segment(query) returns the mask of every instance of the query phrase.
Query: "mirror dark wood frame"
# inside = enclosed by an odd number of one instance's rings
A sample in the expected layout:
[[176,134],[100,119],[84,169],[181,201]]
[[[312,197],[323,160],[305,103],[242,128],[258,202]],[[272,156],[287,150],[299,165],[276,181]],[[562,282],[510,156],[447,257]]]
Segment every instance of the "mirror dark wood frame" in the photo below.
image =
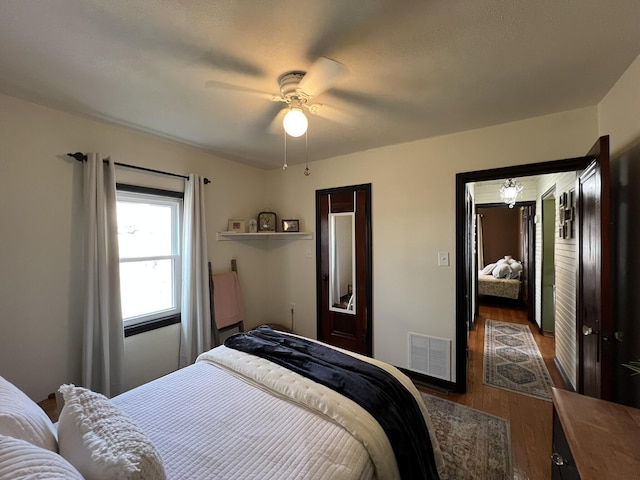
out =
[[373,294],[372,281],[373,277],[372,266],[372,257],[373,247],[372,243],[371,198],[371,184],[361,184],[327,189],[316,190],[316,294],[317,322],[317,339],[323,339],[323,327],[322,314],[324,306],[322,299],[323,277],[323,269],[321,259],[322,242],[323,240],[322,217],[319,206],[321,197],[328,194],[337,194],[356,191],[364,192],[364,223],[363,228],[356,226],[356,237],[361,236],[366,244],[363,255],[364,272],[356,272],[356,277],[363,273],[364,281],[357,283],[363,287],[363,294],[358,292],[358,311],[364,308],[365,314],[366,331],[364,342],[365,354],[371,356],[373,352]]

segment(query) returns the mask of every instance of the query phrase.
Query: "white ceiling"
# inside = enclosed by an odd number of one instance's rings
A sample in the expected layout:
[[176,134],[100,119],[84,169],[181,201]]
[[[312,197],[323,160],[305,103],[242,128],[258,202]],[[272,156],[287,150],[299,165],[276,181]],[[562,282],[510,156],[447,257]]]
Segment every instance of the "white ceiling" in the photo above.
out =
[[[283,162],[283,136],[267,133],[268,126],[282,105],[240,91],[203,87],[210,80],[278,94],[277,77],[287,70],[306,70],[321,55],[345,64],[350,74],[330,90],[314,99],[355,117],[349,124],[337,123],[315,116],[309,118],[309,161],[396,143],[488,126],[597,104],[640,52],[640,0],[235,0],[1,0],[0,5],[0,92],[46,105],[127,125],[195,145],[226,158],[265,168],[276,168]],[[289,165],[305,161],[303,137],[288,141]]]

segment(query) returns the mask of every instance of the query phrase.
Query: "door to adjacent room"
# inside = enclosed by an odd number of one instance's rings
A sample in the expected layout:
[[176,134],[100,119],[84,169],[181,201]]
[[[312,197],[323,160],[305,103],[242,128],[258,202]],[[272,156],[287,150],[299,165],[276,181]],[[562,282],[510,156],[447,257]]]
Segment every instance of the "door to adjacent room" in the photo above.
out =
[[318,339],[326,343],[367,355],[372,355],[372,259],[371,236],[371,184],[316,190],[317,270],[317,325]]
[[613,399],[612,380],[614,373],[614,328],[611,311],[611,254],[609,137],[602,136],[586,156],[553,161],[456,174],[456,258],[464,259],[456,264],[456,374],[455,391],[465,392],[467,387],[468,316],[468,302],[473,301],[466,295],[465,283],[468,271],[475,267],[464,260],[469,239],[469,235],[464,235],[467,222],[467,212],[465,198],[468,183],[531,175],[575,171],[581,172],[576,186],[577,196],[577,229],[578,249],[576,289],[576,331],[577,385],[575,386],[579,393],[605,399]]
[[578,391],[583,394],[611,401],[613,394],[613,371],[614,327],[611,312],[610,203],[609,137],[601,137],[589,152],[588,157],[594,159],[578,178],[577,186],[578,194],[578,266],[577,292],[578,366]]

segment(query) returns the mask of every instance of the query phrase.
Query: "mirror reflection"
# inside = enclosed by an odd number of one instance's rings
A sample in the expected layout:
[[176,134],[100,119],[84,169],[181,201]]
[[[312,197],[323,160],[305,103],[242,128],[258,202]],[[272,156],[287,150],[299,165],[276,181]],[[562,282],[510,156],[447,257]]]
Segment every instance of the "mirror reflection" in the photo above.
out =
[[355,215],[353,212],[329,214],[329,248],[330,252],[329,281],[330,288],[329,297],[329,308],[334,311],[355,314],[355,249],[354,232]]

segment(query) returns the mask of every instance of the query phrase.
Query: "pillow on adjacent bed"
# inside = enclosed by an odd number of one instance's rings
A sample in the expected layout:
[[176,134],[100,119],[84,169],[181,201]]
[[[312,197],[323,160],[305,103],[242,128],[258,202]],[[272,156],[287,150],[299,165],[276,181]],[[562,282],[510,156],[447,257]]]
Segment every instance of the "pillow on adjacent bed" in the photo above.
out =
[[519,279],[521,273],[523,269],[523,267],[521,263],[517,261],[514,261],[514,262],[510,264],[511,272],[510,278],[513,279]]
[[36,446],[26,441],[9,436],[0,435],[0,478],[16,480],[33,480],[37,479],[50,480],[83,480],[82,475],[68,462],[60,455],[50,450]]
[[497,264],[496,263],[492,263],[487,265],[481,271],[482,274],[487,275],[491,275],[493,271]]
[[58,452],[55,427],[42,409],[24,393],[14,385],[0,376],[0,434],[20,439],[42,448]]
[[106,397],[90,390],[72,385],[62,385],[59,390],[64,395],[65,404],[60,414],[58,425],[58,441],[60,453],[87,479],[164,480],[166,476],[160,456],[152,443],[144,433]]
[[492,275],[496,278],[500,279],[509,278],[509,277],[511,273],[511,268],[509,264],[507,263],[502,263],[498,262],[497,266],[495,268],[492,273]]

